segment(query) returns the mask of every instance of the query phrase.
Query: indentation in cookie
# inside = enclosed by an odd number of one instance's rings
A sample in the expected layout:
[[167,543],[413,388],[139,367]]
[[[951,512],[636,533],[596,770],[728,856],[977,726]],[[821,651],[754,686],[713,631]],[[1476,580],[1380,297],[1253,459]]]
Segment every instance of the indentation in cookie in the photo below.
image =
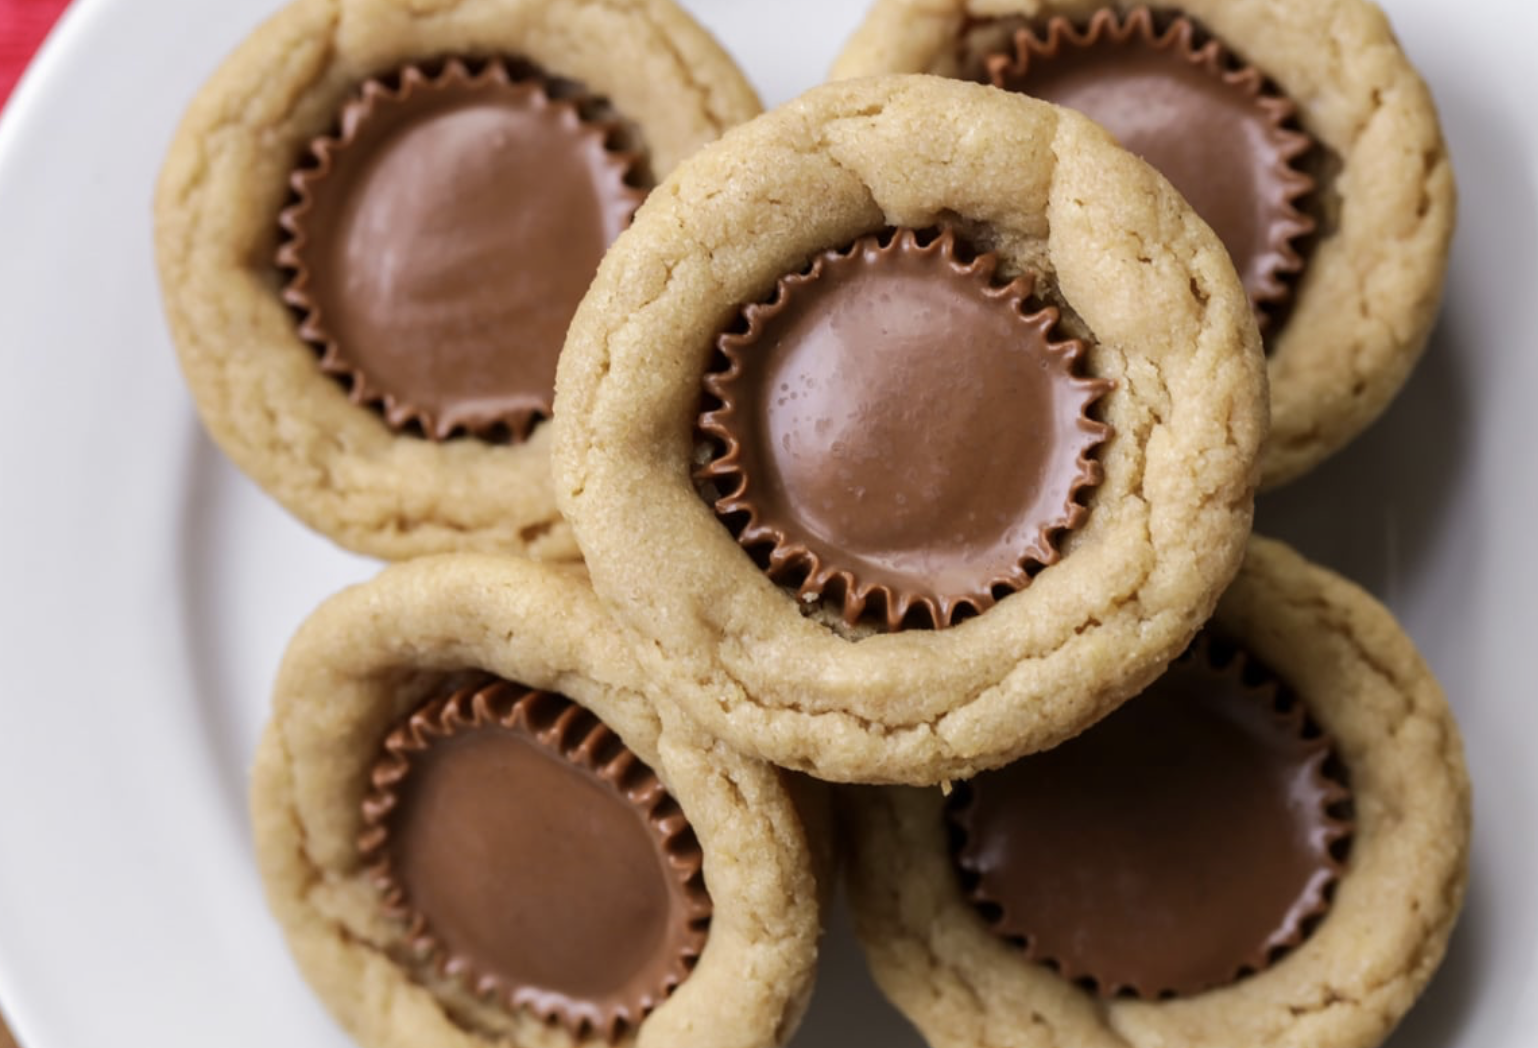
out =
[[955,792],[946,808],[953,856],[963,889],[990,928],[1029,957],[1101,996],[1184,997],[1226,985],[1263,970],[1304,941],[1325,915],[1348,856],[1354,821],[1345,770],[1303,703],[1276,675],[1234,644],[1207,632],[1153,686],[1084,734],[1056,748],[978,777]]
[[1305,262],[1302,248],[1316,224],[1299,205],[1317,186],[1306,170],[1316,143],[1298,127],[1298,109],[1259,69],[1245,63],[1187,16],[1156,14],[1140,6],[1124,15],[1113,9],[1100,9],[1083,25],[1058,15],[1040,26],[1025,24],[1014,30],[1008,51],[983,56],[982,73],[992,84],[1079,110],[1102,125],[1124,146],[1164,174],[1223,241],[1241,277],[1263,331],[1281,319]]
[[420,976],[454,980],[478,997],[561,1024],[578,1040],[597,1035],[613,1042],[635,1027],[687,978],[704,947],[712,914],[700,847],[685,815],[659,780],[596,716],[566,698],[477,674],[448,685],[446,692],[421,707],[387,737],[364,804],[359,853],[388,913],[403,923],[403,952]]
[[522,441],[551,411],[556,363],[568,325],[608,246],[627,225],[645,195],[646,167],[633,134],[603,102],[522,62],[452,60],[436,68],[413,65],[390,77],[368,80],[342,110],[336,132],[316,139],[291,180],[295,198],[279,218],[286,235],[277,262],[290,278],[282,296],[299,314],[299,335],[318,349],[322,371],[343,381],[355,403],[376,408],[391,428],[440,440],[466,434],[494,442]]
[[973,251],[949,227],[936,231],[897,230],[817,255],[804,271],[782,276],[769,300],[744,307],[735,326],[719,337],[717,366],[704,377],[706,403],[697,428],[714,452],[695,474],[705,498],[774,580],[794,588],[806,606],[840,601],[845,624],[872,623],[881,628],[947,627],[1028,585],[1034,572],[1059,560],[1061,536],[1087,519],[1086,495],[1103,477],[1094,455],[1111,430],[1088,413],[1113,384],[1078,374],[1088,346],[1078,339],[1054,340],[1058,311],[1034,306],[1032,277],[996,282],[997,256]]

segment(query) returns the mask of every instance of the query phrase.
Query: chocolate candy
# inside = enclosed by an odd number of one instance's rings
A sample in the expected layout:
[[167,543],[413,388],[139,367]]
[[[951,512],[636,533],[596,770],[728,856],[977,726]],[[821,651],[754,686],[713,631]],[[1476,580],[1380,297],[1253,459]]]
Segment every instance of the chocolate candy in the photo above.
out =
[[1021,946],[1029,956],[1107,995],[1132,994],[1146,998],[1193,995],[1263,969],[1279,954],[1300,943],[1325,911],[1349,840],[1348,791],[1332,762],[1330,741],[1309,720],[1302,703],[1265,669],[1231,646],[1204,636],[1153,686],[1077,739],[977,778],[957,793],[950,806],[955,862],[980,912],[999,935]]
[[699,473],[715,492],[715,510],[729,521],[743,517],[738,537],[745,547],[764,547],[770,576],[797,586],[804,599],[840,598],[850,626],[867,616],[894,631],[906,624],[946,626],[1027,585],[1033,571],[1058,560],[1058,535],[1085,520],[1083,493],[1100,481],[1100,466],[1088,457],[1110,431],[1085,413],[1110,385],[1074,374],[1087,347],[1078,340],[1052,341],[1056,310],[1025,311],[1033,286],[1029,277],[996,285],[994,255],[971,257],[950,229],[929,236],[906,230],[817,256],[808,272],[783,277],[773,300],[744,310],[745,333],[724,335],[718,344],[727,366],[706,376],[705,390],[718,403],[701,417],[700,432],[719,443],[720,454]]
[[279,263],[293,274],[284,299],[302,313],[301,336],[322,350],[321,367],[348,382],[353,401],[377,406],[390,426],[442,440],[463,432],[490,439],[522,440],[551,409],[556,363],[568,325],[608,245],[627,226],[642,197],[638,156],[613,147],[621,134],[617,124],[584,115],[596,102],[569,94],[535,73],[493,61],[474,73],[464,62],[450,61],[437,76],[410,66],[391,81],[371,80],[342,112],[339,135],[315,140],[312,161],[292,177],[299,201],[281,216],[291,238],[280,248]]
[[984,67],[992,84],[1079,110],[1107,128],[1124,147],[1148,161],[1171,181],[1226,245],[1264,328],[1291,297],[1291,285],[1305,265],[1297,244],[1315,225],[1296,205],[1315,185],[1298,164],[1314,143],[1295,128],[1296,106],[1267,83],[1261,71],[1238,62],[1218,40],[1207,37],[1186,17],[1159,19],[1142,6],[1124,17],[1109,8],[1097,12],[1082,29],[1062,17],[1053,18],[1039,32],[1027,27],[1015,32],[1013,53],[987,56]]
[[389,737],[363,810],[368,829],[359,844],[390,911],[408,923],[415,947],[431,958],[439,974],[460,977],[472,990],[561,1023],[578,1036],[594,1031],[612,1040],[636,1025],[687,977],[706,939],[711,906],[703,884],[700,849],[689,824],[657,778],[597,718],[563,697],[523,689],[504,681],[478,676],[425,705]]

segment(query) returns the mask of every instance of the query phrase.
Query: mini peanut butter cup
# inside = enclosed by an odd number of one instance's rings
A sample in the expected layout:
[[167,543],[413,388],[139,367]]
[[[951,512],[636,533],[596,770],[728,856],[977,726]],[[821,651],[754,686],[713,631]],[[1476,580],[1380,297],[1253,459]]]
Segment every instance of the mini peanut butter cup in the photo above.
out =
[[525,65],[501,61],[470,62],[455,59],[435,68],[412,65],[390,77],[369,80],[342,110],[336,132],[316,139],[291,181],[296,200],[279,217],[288,238],[279,247],[278,264],[289,276],[283,299],[299,313],[299,336],[317,348],[322,370],[345,383],[354,402],[377,409],[391,428],[441,441],[463,433],[491,441],[522,441],[552,409],[555,367],[567,326],[609,243],[625,228],[644,197],[644,160],[627,146],[631,137],[603,104],[566,82],[553,80]]
[[1012,52],[984,57],[985,76],[996,86],[1067,106],[1090,116],[1169,179],[1221,239],[1231,255],[1264,331],[1285,311],[1305,262],[1300,244],[1315,230],[1315,221],[1299,209],[1299,201],[1315,189],[1315,181],[1299,166],[1315,142],[1297,127],[1297,106],[1274,87],[1260,70],[1246,64],[1186,16],[1156,14],[1141,6],[1124,15],[1112,9],[1100,9],[1082,26],[1058,15],[1041,27],[1025,26],[1014,31]]
[[1077,739],[975,779],[957,790],[947,805],[953,861],[977,911],[999,936],[1021,948],[1025,955],[1102,996],[1187,997],[1262,971],[1303,941],[1324,916],[1344,867],[1353,831],[1351,796],[1331,746],[1300,701],[1273,673],[1229,642],[1204,633],[1154,686]]
[[1087,347],[1080,339],[1053,340],[1059,312],[1033,301],[1034,279],[995,280],[997,256],[973,252],[948,228],[934,231],[897,230],[817,255],[804,271],[783,276],[770,300],[744,307],[736,326],[718,338],[718,366],[704,377],[705,405],[697,429],[715,452],[695,473],[703,494],[773,580],[795,588],[806,605],[841,600],[844,623],[945,628],[1028,585],[1034,572],[1059,560],[1059,537],[1087,519],[1084,496],[1103,476],[1092,455],[1111,430],[1087,413],[1112,384],[1077,374]]
[[359,851],[389,913],[406,923],[410,958],[436,977],[456,979],[471,993],[559,1024],[579,1039],[596,1035],[613,1042],[635,1027],[689,976],[707,938],[712,906],[703,879],[701,849],[687,820],[658,778],[596,716],[565,698],[476,674],[418,709],[387,738],[364,805]]

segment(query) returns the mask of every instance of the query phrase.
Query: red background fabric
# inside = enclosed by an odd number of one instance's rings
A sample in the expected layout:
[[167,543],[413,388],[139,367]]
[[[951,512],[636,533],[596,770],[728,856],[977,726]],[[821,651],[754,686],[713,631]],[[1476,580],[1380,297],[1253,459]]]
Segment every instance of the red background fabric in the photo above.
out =
[[0,0],[0,106],[4,105],[23,69],[69,0]]

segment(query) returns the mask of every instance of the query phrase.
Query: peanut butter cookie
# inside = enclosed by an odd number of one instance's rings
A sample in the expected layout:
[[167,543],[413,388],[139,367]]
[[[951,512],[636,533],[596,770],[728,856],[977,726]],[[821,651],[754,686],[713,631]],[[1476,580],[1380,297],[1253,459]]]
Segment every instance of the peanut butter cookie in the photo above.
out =
[[920,783],[967,775],[1074,735],[1153,679],[1188,643],[1239,566],[1266,425],[1264,360],[1248,300],[1223,247],[1162,178],[1081,116],[1020,96],[937,77],[905,76],[828,85],[736,130],[680,167],[614,244],[572,326],[560,365],[554,462],[561,508],[571,520],[600,596],[654,642],[652,678],[711,731],[751,754],[829,779]]
[[339,1022],[366,1048],[424,1045],[558,1048],[595,1043],[768,1048],[789,1039],[809,998],[820,924],[817,795],[800,783],[795,804],[782,774],[699,734],[688,719],[639,695],[631,639],[602,611],[578,568],[549,568],[516,558],[463,554],[413,560],[330,600],[304,625],[290,646],[277,683],[272,717],[257,754],[250,798],[258,858],[269,901],[303,973]]
[[156,245],[167,316],[189,386],[208,431],[233,461],[304,522],[350,549],[391,560],[460,548],[520,552],[547,558],[576,557],[569,531],[555,509],[547,465],[555,363],[570,317],[606,248],[656,181],[687,155],[760,108],[733,61],[671,0],[296,0],[251,36],[220,68],[190,107],[165,162],[156,202]]
[[1122,143],[1166,174],[1230,247],[1268,336],[1272,427],[1264,458],[1264,487],[1295,478],[1350,441],[1386,409],[1421,355],[1438,311],[1457,206],[1453,171],[1432,98],[1400,48],[1381,9],[1365,0],[1190,0],[1153,10],[1132,0],[878,0],[833,67],[834,79],[896,73],[929,73],[989,83],[1074,107],[1103,122]]
[[987,1044],[1218,1048],[1296,1045],[1360,1048],[1380,1043],[1410,1007],[1439,964],[1461,905],[1467,876],[1470,791],[1459,732],[1439,686],[1387,610],[1361,590],[1274,542],[1258,538],[1206,634],[1166,677],[1079,738],[959,786],[949,801],[937,790],[855,788],[846,795],[855,836],[848,881],[858,930],[881,988],[937,1048],[972,1048]]

